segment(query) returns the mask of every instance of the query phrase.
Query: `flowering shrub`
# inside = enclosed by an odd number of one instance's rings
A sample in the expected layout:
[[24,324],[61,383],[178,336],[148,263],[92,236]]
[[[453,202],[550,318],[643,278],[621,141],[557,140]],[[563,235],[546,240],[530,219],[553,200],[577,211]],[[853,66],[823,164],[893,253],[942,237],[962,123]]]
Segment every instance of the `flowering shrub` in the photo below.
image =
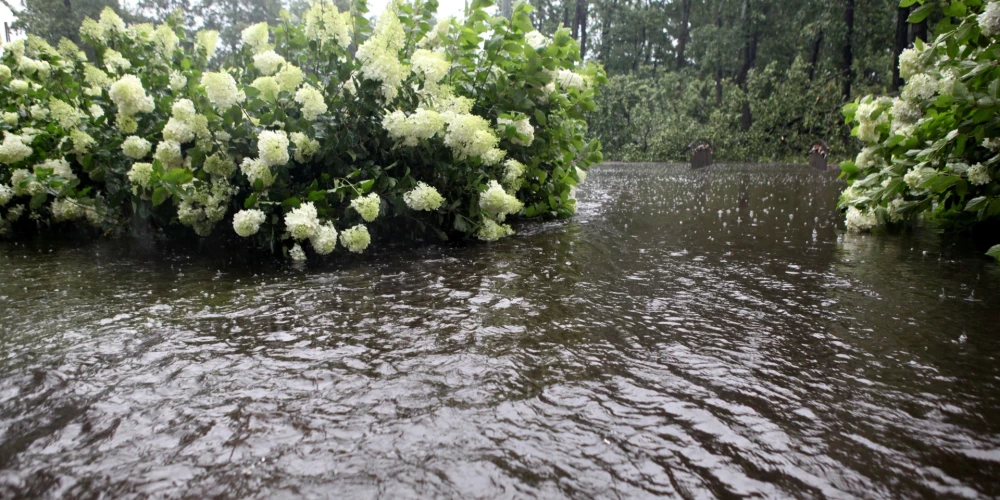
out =
[[[841,168],[850,185],[841,197],[841,206],[847,210],[846,221],[849,231],[865,231],[922,216],[934,218],[953,228],[962,229],[997,221],[1000,215],[1000,82],[1000,3],[971,1],[948,3],[945,20],[938,27],[939,36],[927,45],[917,40],[915,46],[902,54],[899,61],[900,74],[907,82],[899,97],[866,97],[846,106],[844,112],[848,122],[856,124],[853,132],[866,146],[854,161],[843,162]],[[928,3],[914,12],[925,16],[935,4]],[[1000,245],[990,250],[991,255],[1000,256]],[[949,24],[952,17],[961,19],[959,25]]]
[[174,18],[159,26],[144,24],[128,26],[110,9],[82,24],[80,35],[96,53],[94,61],[67,39],[54,48],[35,36],[6,45],[0,63],[0,131],[0,233],[41,230],[69,223],[92,225],[108,235],[127,232],[133,220],[147,220],[170,235],[207,235],[220,231],[300,260],[337,249],[362,253],[376,236],[407,229],[490,240],[511,234],[508,217],[568,217],[575,212],[573,189],[602,157],[598,141],[586,141],[583,113],[593,110],[596,88],[607,81],[601,68],[581,63],[578,46],[564,29],[547,39],[531,27],[528,4],[517,7],[511,21],[484,13],[491,0],[474,0],[466,20],[433,19],[436,0],[390,4],[371,27],[363,0],[341,14],[330,0],[315,0],[299,21],[284,13],[278,25],[256,24],[242,31],[242,48],[220,61],[215,56],[217,32],[188,32]]

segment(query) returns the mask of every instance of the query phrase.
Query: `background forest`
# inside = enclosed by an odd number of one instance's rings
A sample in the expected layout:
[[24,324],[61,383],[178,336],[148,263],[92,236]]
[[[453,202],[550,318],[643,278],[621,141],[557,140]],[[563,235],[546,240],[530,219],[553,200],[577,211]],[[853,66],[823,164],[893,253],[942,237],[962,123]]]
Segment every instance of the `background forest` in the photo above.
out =
[[[529,0],[536,7],[532,19],[541,32],[549,36],[561,25],[570,27],[585,58],[603,64],[612,82],[602,90],[598,111],[589,118],[592,133],[603,142],[606,159],[629,161],[686,161],[690,142],[703,138],[712,141],[717,159],[735,161],[803,161],[810,146],[817,138],[830,142],[835,160],[852,158],[860,148],[841,115],[841,106],[859,95],[894,93],[901,85],[896,62],[899,53],[917,38],[927,39],[937,21],[919,4],[901,9],[897,0]],[[78,42],[77,28],[85,16],[96,18],[108,4],[129,21],[160,21],[177,8],[186,14],[188,25],[220,31],[223,49],[237,46],[239,32],[251,23],[276,20],[282,7],[297,15],[308,6],[303,0],[249,0],[238,2],[218,0],[143,0],[121,4],[116,0],[27,0],[23,5],[13,0],[0,0],[19,16],[15,28],[39,35],[55,44],[63,36]]]

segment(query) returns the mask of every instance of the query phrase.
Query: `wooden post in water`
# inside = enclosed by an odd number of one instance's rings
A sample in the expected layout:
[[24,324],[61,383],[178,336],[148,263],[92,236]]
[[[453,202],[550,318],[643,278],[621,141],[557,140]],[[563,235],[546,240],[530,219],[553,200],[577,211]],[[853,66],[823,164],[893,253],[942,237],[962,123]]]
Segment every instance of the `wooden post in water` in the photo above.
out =
[[819,140],[814,142],[814,143],[809,151],[809,166],[821,171],[826,171],[828,167],[828,159],[830,151],[829,145],[825,141]]
[[708,140],[702,139],[698,139],[690,144],[689,147],[691,154],[691,165],[693,169],[697,169],[707,167],[713,165],[712,153],[713,155],[713,149],[711,144]]

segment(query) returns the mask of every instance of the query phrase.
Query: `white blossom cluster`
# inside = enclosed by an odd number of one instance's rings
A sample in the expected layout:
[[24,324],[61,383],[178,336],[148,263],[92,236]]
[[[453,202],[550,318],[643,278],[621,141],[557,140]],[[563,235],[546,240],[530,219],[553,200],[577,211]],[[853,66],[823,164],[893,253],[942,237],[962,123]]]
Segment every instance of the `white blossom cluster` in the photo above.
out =
[[361,72],[366,78],[381,82],[381,94],[388,101],[394,100],[403,81],[410,74],[410,67],[402,63],[399,56],[399,51],[403,49],[405,41],[405,35],[401,24],[395,11],[395,6],[391,4],[378,20],[374,34],[358,48],[357,57],[361,62]]

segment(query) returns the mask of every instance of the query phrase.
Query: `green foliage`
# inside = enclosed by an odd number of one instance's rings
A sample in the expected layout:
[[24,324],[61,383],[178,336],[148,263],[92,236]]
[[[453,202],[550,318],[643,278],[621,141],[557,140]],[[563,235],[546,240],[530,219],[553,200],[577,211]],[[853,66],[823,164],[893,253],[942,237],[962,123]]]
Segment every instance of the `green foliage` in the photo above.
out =
[[865,142],[866,146],[857,159],[842,164],[843,175],[851,185],[841,198],[841,205],[848,210],[848,224],[852,229],[865,230],[921,217],[931,218],[954,230],[971,229],[996,222],[1000,216],[1000,155],[1000,43],[1000,4],[968,0],[948,3],[925,2],[911,14],[911,21],[918,21],[941,7],[949,17],[937,24],[940,34],[929,44],[918,43],[900,57],[900,69],[907,83],[899,98],[868,96],[846,106],[843,111],[848,123],[856,124],[853,133]]
[[[368,24],[364,0],[356,2],[349,13],[339,14],[330,2],[315,2],[299,21],[287,14],[260,39],[260,25],[243,32],[244,44],[226,56],[222,73],[212,72],[211,33],[187,31],[175,17],[153,31],[153,25],[115,29],[115,15],[107,11],[81,31],[98,56],[90,63],[81,51],[65,44],[57,51],[37,38],[6,47],[1,63],[13,74],[0,80],[4,141],[0,149],[0,230],[42,230],[85,221],[109,234],[124,234],[135,220],[146,220],[170,234],[187,237],[234,229],[258,246],[302,258],[307,239],[316,253],[328,253],[337,241],[353,252],[368,246],[369,231],[397,238],[411,233],[491,240],[511,233],[506,216],[565,218],[575,213],[574,189],[590,166],[602,160],[599,141],[586,139],[585,113],[595,111],[596,90],[607,81],[600,66],[581,62],[578,44],[562,29],[548,40],[532,30],[529,5],[517,7],[512,22],[486,13],[489,0],[477,0],[463,23],[445,19],[434,26],[435,1],[390,5],[375,27]],[[406,130],[395,118],[436,117]],[[444,61],[443,73],[432,78],[426,66],[427,60]],[[281,89],[264,86],[272,70]],[[108,71],[104,81],[95,75],[97,67]],[[281,58],[269,71],[266,58]],[[294,81],[296,69],[302,70],[302,83]]]
[[[609,157],[625,161],[687,161],[690,157],[689,144],[698,139],[707,139],[713,144],[716,158],[725,161],[803,161],[812,144],[818,139],[827,140],[836,154],[853,154],[855,146],[848,138],[850,129],[842,124],[840,87],[835,80],[826,78],[810,80],[802,59],[797,59],[787,71],[774,62],[761,70],[750,72],[746,95],[731,79],[721,82],[721,103],[717,102],[716,82],[688,71],[667,73],[655,79],[627,76],[614,76],[598,98],[599,112],[590,116],[590,129],[601,141]],[[753,124],[746,132],[741,128],[740,119],[744,102],[749,102],[754,118]]]

